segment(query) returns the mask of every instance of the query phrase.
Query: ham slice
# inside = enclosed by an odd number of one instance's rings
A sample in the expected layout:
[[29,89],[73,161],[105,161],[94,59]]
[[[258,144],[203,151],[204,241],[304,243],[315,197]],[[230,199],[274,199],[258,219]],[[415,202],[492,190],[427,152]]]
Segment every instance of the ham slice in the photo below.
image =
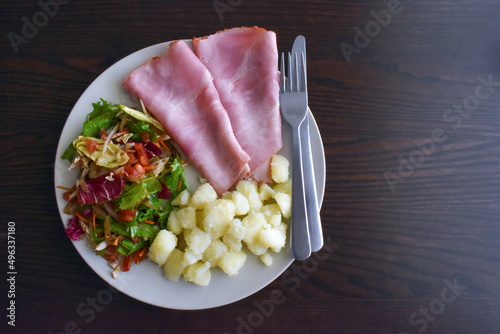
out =
[[193,39],[196,54],[211,73],[223,106],[227,110],[236,138],[243,149],[250,157],[249,165],[251,173],[260,181],[271,181],[270,164],[270,158],[278,152],[282,146],[281,121],[279,106],[279,81],[276,33],[257,27],[239,28],[228,29],[209,36]]
[[222,194],[249,172],[248,162],[250,158],[241,147],[234,135],[229,117],[221,102],[210,73],[185,42],[181,41],[171,43],[165,56],[154,58],[131,73],[122,84],[129,92],[143,101],[146,107],[164,126],[169,134],[184,152],[190,161],[207,179],[218,193]]

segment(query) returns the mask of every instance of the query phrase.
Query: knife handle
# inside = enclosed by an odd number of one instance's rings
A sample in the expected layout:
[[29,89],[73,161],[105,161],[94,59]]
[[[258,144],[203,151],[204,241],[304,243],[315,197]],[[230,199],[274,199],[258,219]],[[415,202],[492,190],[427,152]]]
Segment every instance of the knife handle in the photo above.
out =
[[300,131],[302,154],[303,177],[304,181],[304,190],[306,201],[306,208],[308,225],[310,238],[311,250],[313,252],[319,251],[323,246],[323,236],[317,195],[316,182],[314,171],[314,167],[310,141],[309,124],[309,111],[308,114],[302,124],[301,123]]

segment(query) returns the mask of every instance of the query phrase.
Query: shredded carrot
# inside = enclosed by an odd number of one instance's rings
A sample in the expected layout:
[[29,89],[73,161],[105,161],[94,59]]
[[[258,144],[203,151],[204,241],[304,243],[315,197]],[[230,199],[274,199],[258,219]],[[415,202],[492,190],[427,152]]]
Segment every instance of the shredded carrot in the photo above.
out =
[[177,187],[177,191],[179,191],[181,189],[182,183],[182,179],[180,179]]
[[146,170],[153,170],[154,168],[154,166],[143,166],[143,169]]
[[68,187],[58,185],[57,188],[65,190],[70,190],[70,188],[66,188]]
[[81,220],[85,223],[87,224],[88,223],[86,219],[77,212],[75,212],[75,215]]
[[141,249],[135,252],[134,251],[133,258],[134,263],[138,265],[144,258],[145,260],[145,258],[147,254],[148,247],[145,247]]
[[94,213],[92,216],[92,225],[95,230],[96,226],[95,228],[95,223],[96,215],[98,214]]
[[129,131],[122,131],[117,133],[116,133],[113,135],[112,135],[111,139],[114,139],[125,134],[129,133]]
[[159,141],[159,142],[166,150],[170,151],[170,150],[163,141]]
[[149,224],[154,225],[155,223],[155,222],[148,220],[143,220],[143,222]]
[[113,240],[112,244],[116,246],[117,246],[120,240],[122,240],[122,238],[120,234],[119,236],[118,236]]

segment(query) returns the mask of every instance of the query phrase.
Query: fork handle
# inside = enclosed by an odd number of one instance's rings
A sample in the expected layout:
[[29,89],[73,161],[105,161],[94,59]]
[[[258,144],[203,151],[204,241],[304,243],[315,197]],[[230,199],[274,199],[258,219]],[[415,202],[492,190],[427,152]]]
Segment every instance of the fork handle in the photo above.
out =
[[314,170],[313,158],[311,150],[309,127],[309,111],[308,114],[300,127],[300,131],[302,147],[303,178],[304,182],[304,190],[306,201],[307,215],[311,247],[311,252],[318,252],[323,246],[323,237],[317,193],[316,182]]
[[310,256],[311,250],[306,209],[306,203],[304,189],[302,163],[302,156],[300,130],[300,124],[297,126],[292,126],[293,147],[292,160],[292,196],[291,219],[291,248],[292,256],[298,260],[305,260]]

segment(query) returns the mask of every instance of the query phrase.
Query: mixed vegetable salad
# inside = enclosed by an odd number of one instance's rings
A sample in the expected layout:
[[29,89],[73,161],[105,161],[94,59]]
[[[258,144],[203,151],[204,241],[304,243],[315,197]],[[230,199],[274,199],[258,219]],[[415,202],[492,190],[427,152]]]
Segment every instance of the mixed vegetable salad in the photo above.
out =
[[108,261],[115,278],[119,271],[129,271],[132,262],[139,264],[147,255],[149,247],[160,230],[165,228],[172,207],[171,200],[188,187],[184,174],[183,160],[170,141],[165,129],[158,120],[148,114],[143,105],[142,111],[119,104],[111,104],[103,99],[93,105],[93,111],[88,114],[83,125],[83,131],[68,147],[61,157],[71,162],[70,169],[79,168],[78,182],[71,188],[65,188],[64,198],[68,203],[63,212],[74,216],[69,222],[66,233],[72,240],[80,240],[86,236],[90,244],[98,254]]

